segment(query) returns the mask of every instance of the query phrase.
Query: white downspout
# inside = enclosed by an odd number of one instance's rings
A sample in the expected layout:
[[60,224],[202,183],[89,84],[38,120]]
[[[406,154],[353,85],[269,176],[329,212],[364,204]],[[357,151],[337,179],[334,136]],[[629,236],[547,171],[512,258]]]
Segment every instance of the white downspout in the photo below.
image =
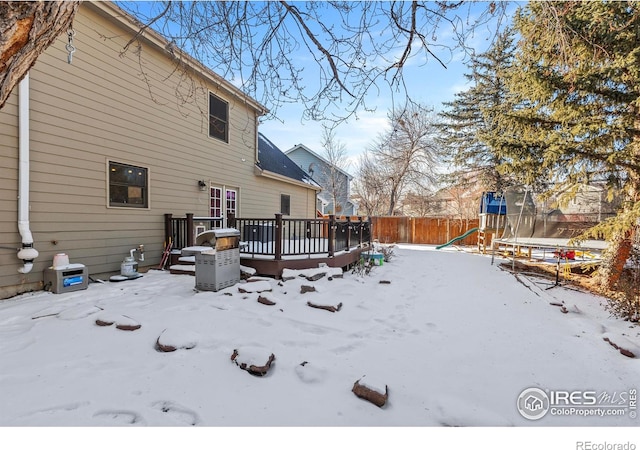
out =
[[24,265],[18,271],[24,274],[29,273],[33,267],[33,260],[38,257],[38,252],[33,246],[33,238],[30,230],[29,221],[29,204],[30,146],[30,140],[29,131],[30,127],[29,110],[29,73],[19,83],[19,162],[18,211],[18,229],[22,239],[22,246],[18,252],[17,257],[23,261]]

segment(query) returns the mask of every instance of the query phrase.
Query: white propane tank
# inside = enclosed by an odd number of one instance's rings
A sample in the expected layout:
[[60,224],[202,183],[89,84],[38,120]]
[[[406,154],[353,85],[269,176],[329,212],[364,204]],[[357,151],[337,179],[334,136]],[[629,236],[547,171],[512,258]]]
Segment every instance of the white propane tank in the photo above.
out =
[[137,268],[138,264],[134,257],[130,256],[126,256],[124,260],[121,265],[121,275],[128,277],[133,277],[137,275]]

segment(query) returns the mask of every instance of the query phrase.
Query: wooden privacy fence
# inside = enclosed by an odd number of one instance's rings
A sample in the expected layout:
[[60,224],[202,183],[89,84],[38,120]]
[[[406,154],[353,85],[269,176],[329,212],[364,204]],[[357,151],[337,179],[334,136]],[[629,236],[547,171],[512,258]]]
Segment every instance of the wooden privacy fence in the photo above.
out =
[[[436,245],[443,244],[473,228],[478,227],[479,219],[471,219],[421,218],[402,216],[379,216],[370,218],[372,227],[372,239],[376,239],[382,243],[400,243],[431,244]],[[459,245],[477,245],[478,239],[477,233],[473,233],[457,243]]]

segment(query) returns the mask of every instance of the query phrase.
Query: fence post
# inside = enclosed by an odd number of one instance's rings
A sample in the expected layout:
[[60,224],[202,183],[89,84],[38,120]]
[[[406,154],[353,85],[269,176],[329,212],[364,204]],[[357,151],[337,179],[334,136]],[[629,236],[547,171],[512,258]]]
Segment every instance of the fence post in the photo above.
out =
[[329,215],[328,236],[328,257],[334,257],[335,241],[334,243],[335,237],[335,215],[331,214]]
[[283,230],[282,214],[278,212],[275,216],[275,260],[282,260],[282,246]]
[[446,237],[445,242],[447,242],[451,239],[450,234],[450,220],[448,217],[446,220]]
[[187,242],[187,247],[190,247],[194,245],[194,227],[193,218],[194,214],[192,213],[187,213],[186,216],[186,223],[187,231],[186,229],[187,234],[186,238]]
[[358,243],[360,248],[362,248],[363,240],[363,223],[362,216],[358,216]]
[[409,243],[411,244],[415,244],[416,236],[416,221],[412,218],[414,217],[409,217],[409,222],[411,226],[409,233]]
[[170,238],[173,240],[172,213],[166,213],[164,214],[165,218],[165,222],[164,226],[165,230],[165,240],[164,244],[165,248],[168,243]]

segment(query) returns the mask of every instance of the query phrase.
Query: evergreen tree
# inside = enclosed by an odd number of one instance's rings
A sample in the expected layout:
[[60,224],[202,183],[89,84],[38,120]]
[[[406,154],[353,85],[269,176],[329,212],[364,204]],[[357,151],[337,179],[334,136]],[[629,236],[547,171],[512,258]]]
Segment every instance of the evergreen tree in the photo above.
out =
[[507,29],[499,35],[490,49],[485,53],[472,57],[468,65],[472,72],[464,75],[471,84],[470,88],[456,94],[454,101],[442,103],[446,108],[439,114],[443,121],[437,125],[441,132],[438,142],[441,146],[445,162],[450,165],[447,181],[454,186],[464,186],[469,183],[476,185],[480,184],[483,190],[502,191],[514,177],[511,173],[506,175],[499,171],[503,159],[483,140],[494,126],[493,116],[496,108],[504,103],[506,98],[506,86],[501,73],[509,68],[513,50],[513,30]]
[[558,190],[595,180],[608,180],[610,189],[616,189],[625,198],[616,218],[604,222],[582,237],[593,236],[604,237],[612,241],[602,270],[604,286],[611,288],[617,280],[629,254],[630,244],[640,213],[640,4],[636,2],[579,1],[551,2],[529,2],[515,15],[514,26],[521,36],[512,66],[508,70],[509,97],[503,105],[495,109],[496,125],[487,141],[513,168],[532,180],[553,176]]

